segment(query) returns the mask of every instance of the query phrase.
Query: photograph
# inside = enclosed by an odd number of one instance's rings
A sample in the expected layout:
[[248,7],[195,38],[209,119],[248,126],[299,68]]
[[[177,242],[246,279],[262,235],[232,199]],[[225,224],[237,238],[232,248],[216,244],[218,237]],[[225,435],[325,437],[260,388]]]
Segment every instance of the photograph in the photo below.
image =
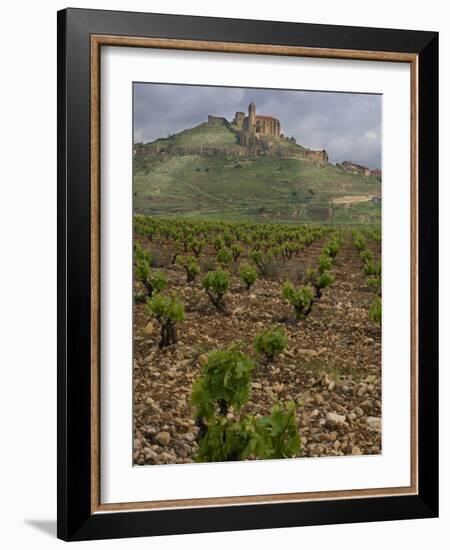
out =
[[133,82],[133,130],[130,139],[133,155],[133,288],[133,375],[133,430],[132,465],[139,466],[258,460],[346,457],[357,462],[359,455],[382,455],[382,112],[383,94],[194,85],[170,83]]

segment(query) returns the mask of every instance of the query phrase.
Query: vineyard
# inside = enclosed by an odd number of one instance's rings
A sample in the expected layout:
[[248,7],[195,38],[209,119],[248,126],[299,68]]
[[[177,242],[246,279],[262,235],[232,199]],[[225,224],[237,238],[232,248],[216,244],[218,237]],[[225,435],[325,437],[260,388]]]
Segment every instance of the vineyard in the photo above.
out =
[[136,215],[134,221],[134,463],[138,465],[281,458],[380,454],[381,450],[381,237],[379,229],[333,229],[328,226],[170,219]]

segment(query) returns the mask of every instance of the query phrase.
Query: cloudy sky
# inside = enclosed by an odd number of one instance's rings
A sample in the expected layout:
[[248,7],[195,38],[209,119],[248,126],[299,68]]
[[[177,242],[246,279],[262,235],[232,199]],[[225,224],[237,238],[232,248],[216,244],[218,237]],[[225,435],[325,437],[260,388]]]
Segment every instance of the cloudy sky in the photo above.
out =
[[148,142],[197,125],[207,120],[208,114],[223,116],[231,121],[236,110],[247,112],[250,101],[255,103],[257,113],[277,117],[281,123],[281,131],[287,136],[294,136],[299,144],[314,149],[326,149],[332,162],[351,160],[372,168],[381,167],[381,95],[240,88],[134,83],[134,142]]

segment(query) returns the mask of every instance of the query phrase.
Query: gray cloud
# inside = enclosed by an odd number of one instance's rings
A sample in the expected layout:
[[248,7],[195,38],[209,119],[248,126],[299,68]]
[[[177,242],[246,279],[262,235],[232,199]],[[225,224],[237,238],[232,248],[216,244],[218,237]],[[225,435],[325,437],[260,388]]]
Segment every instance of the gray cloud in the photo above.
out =
[[372,168],[381,167],[381,109],[382,99],[380,95],[306,91],[236,88],[166,84],[134,83],[134,142],[148,142],[197,125],[205,121],[208,114],[226,117],[230,122],[237,110],[246,112],[251,100],[256,104],[257,113],[274,116],[280,120],[283,133],[287,136],[294,136],[298,143],[313,149],[326,149],[332,162],[351,160]]

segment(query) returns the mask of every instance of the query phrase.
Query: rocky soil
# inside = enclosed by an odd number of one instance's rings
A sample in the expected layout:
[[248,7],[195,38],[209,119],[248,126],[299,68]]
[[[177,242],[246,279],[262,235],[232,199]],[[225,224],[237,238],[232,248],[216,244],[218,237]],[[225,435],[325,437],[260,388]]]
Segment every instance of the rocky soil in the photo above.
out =
[[[374,294],[367,286],[361,270],[362,265],[348,235],[334,267],[335,282],[314,305],[312,312],[305,321],[293,322],[291,307],[281,299],[281,282],[288,276],[293,279],[315,261],[323,246],[323,241],[314,244],[271,274],[271,278],[258,279],[250,291],[245,290],[237,275],[238,264],[233,266],[232,287],[226,298],[227,307],[231,314],[226,316],[215,311],[201,287],[202,274],[195,283],[186,284],[184,270],[170,261],[175,249],[171,243],[145,243],[169,281],[169,287],[176,292],[185,304],[186,320],[178,326],[178,344],[158,350],[159,326],[147,316],[143,304],[135,304],[134,327],[134,463],[138,465],[182,463],[193,462],[197,446],[195,441],[196,433],[190,399],[192,384],[201,373],[201,367],[210,351],[241,340],[248,354],[255,356],[252,344],[254,336],[273,323],[282,322],[290,340],[287,348],[272,365],[259,362],[253,374],[251,399],[241,413],[268,414],[275,401],[292,400],[296,402],[302,446],[298,456],[310,457],[377,454],[381,452],[381,330],[368,317],[368,310]],[[205,270],[213,261],[215,252],[208,249],[201,257]],[[375,242],[370,242],[373,251],[378,258],[380,251]],[[164,252],[154,253],[158,248]]]

